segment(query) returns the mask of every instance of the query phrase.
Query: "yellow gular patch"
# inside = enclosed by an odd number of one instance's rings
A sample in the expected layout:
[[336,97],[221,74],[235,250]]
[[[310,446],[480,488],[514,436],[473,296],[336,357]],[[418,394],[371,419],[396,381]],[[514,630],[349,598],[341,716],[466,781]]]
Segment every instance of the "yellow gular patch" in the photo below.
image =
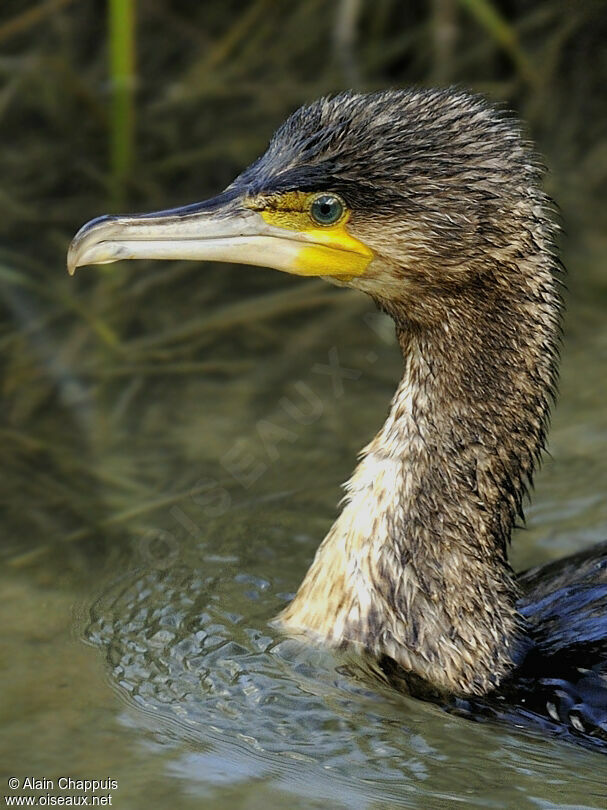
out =
[[329,276],[350,277],[363,275],[374,254],[372,250],[349,233],[346,226],[351,213],[344,205],[344,213],[338,221],[330,225],[321,225],[314,220],[311,214],[311,205],[320,194],[294,191],[278,195],[259,196],[250,200],[245,204],[260,213],[265,222],[270,225],[290,231],[295,231],[305,237],[296,256],[296,265],[291,272],[308,276]]

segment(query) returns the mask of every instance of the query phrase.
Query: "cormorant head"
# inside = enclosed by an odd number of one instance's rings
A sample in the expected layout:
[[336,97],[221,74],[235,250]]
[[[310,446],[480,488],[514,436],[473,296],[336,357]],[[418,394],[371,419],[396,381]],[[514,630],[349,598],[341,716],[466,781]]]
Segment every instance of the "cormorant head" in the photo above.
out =
[[265,154],[241,174],[222,194],[212,200],[166,211],[130,216],[101,217],[83,226],[69,247],[68,266],[71,273],[80,265],[138,258],[212,260],[267,266],[298,275],[321,276],[333,282],[362,289],[392,309],[395,301],[410,311],[410,316],[426,317],[439,297],[450,296],[464,285],[495,277],[494,268],[517,264],[519,256],[543,249],[547,225],[543,197],[537,186],[539,170],[514,121],[477,96],[457,90],[391,90],[367,95],[348,93],[319,100],[294,112],[277,130]]

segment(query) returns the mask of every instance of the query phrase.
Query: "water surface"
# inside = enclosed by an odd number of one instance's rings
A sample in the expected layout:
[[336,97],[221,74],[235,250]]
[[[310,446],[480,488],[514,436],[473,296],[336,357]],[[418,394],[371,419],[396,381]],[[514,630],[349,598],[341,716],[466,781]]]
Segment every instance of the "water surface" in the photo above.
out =
[[[7,776],[115,778],[114,807],[151,807],[428,808],[452,806],[488,808],[604,808],[607,804],[607,758],[524,730],[469,722],[376,686],[355,675],[346,660],[282,636],[268,623],[294,592],[336,512],[341,483],[354,465],[357,451],[379,428],[401,369],[390,327],[361,296],[336,291],[280,318],[262,318],[214,333],[198,351],[197,362],[211,364],[192,373],[154,374],[140,368],[72,399],[73,422],[57,427],[59,437],[77,429],[97,469],[95,515],[85,514],[61,543],[31,529],[36,507],[21,518],[28,531],[11,535],[11,554],[3,571],[0,616],[4,636],[0,682],[3,735],[1,758]],[[571,300],[559,406],[551,433],[550,456],[539,475],[527,527],[515,537],[513,559],[519,568],[571,552],[607,537],[607,420],[604,363],[607,352],[604,291],[597,285],[596,295]],[[247,303],[241,268],[222,268],[225,301]],[[262,274],[255,295],[274,291],[272,276]],[[188,277],[204,290],[204,276]]]

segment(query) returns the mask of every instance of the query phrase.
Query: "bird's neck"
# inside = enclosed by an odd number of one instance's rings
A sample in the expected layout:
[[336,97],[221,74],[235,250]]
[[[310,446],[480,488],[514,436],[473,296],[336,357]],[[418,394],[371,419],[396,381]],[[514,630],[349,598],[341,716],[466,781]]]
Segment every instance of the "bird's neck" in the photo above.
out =
[[393,311],[406,368],[384,427],[365,449],[361,461],[347,485],[347,505],[318,550],[311,567],[296,596],[280,618],[288,628],[312,631],[335,645],[355,642],[377,657],[386,656],[408,671],[447,692],[480,694],[489,691],[511,669],[519,635],[516,582],[507,561],[507,548],[513,524],[542,445],[553,387],[557,314],[551,280],[533,290],[464,292],[446,304],[447,316],[435,325],[416,326],[401,319],[399,310]]

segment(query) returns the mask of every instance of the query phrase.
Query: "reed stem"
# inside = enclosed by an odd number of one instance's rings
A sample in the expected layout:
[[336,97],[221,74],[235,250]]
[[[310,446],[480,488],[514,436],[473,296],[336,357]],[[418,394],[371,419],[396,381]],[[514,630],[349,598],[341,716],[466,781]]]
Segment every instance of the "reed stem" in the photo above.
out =
[[135,4],[136,0],[109,0],[109,54],[111,89],[110,143],[111,189],[112,204],[119,207],[124,197],[125,183],[132,166],[134,147],[135,109],[134,97],[135,89]]

